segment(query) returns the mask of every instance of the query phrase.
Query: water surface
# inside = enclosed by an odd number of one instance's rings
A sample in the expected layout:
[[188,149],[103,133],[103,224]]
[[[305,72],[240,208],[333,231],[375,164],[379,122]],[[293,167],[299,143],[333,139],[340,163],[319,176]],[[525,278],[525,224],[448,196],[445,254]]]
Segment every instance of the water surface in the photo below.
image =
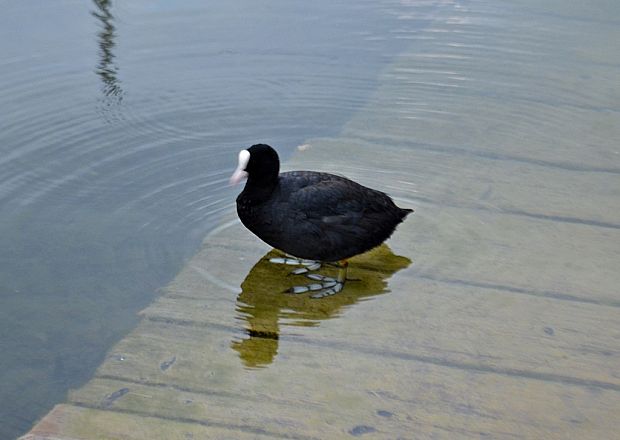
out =
[[[620,12],[617,1],[597,0],[583,5],[531,0],[405,0],[398,2],[330,2],[326,4],[219,2],[215,5],[120,2],[11,3],[2,20],[2,156],[0,160],[2,324],[1,435],[14,436],[89,377],[111,345],[115,347],[91,382],[71,394],[65,408],[88,408],[104,418],[142,414],[170,429],[209,430],[211,420],[232,431],[250,435],[261,431],[324,438],[375,433],[393,438],[415,432],[421,439],[490,436],[609,438],[620,402],[618,299],[620,180],[619,138]],[[416,208],[389,244],[397,265],[375,269],[370,286],[317,304],[305,298],[254,295],[268,272],[277,291],[290,280],[261,263],[268,249],[237,227],[221,231],[185,266],[209,229],[232,217],[234,192],[225,185],[239,147],[260,140],[280,147],[286,168],[317,168],[342,173],[394,195],[400,205]],[[135,312],[150,303],[137,330],[113,345],[135,325]],[[155,303],[156,292],[182,268],[178,277]],[[295,145],[310,146],[293,154]]]
[[203,236],[216,224],[222,212],[231,210],[235,192],[225,186],[238,150],[260,140],[278,146],[284,156],[310,136],[335,134],[351,113],[363,104],[374,87],[377,74],[403,44],[389,35],[398,20],[399,2],[329,2],[314,5],[279,1],[262,4],[250,1],[226,2],[75,1],[66,0],[50,2],[4,2],[0,23],[0,98],[2,113],[0,124],[0,353],[0,438],[15,437],[90,375],[110,345],[136,324],[136,312],[149,303],[199,245]]

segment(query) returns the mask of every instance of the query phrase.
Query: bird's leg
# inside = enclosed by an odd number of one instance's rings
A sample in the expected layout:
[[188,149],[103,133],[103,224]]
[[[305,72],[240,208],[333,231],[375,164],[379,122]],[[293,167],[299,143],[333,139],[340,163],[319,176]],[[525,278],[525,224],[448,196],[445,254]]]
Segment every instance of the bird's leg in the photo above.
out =
[[349,264],[347,260],[341,260],[339,266],[339,270],[337,278],[337,281],[342,284],[345,282],[348,268],[348,264]]
[[313,260],[309,260],[301,259],[293,257],[287,255],[286,257],[271,258],[269,259],[270,263],[291,265],[302,266],[290,272],[291,275],[297,275],[306,273],[317,270],[321,268],[321,262]]
[[338,263],[339,272],[338,272],[337,278],[330,277],[318,274],[310,274],[305,276],[311,279],[320,282],[302,286],[293,286],[288,292],[298,294],[310,291],[314,291],[318,292],[310,296],[313,298],[322,298],[328,296],[334,295],[342,290],[346,279],[348,264],[347,260],[343,260]]

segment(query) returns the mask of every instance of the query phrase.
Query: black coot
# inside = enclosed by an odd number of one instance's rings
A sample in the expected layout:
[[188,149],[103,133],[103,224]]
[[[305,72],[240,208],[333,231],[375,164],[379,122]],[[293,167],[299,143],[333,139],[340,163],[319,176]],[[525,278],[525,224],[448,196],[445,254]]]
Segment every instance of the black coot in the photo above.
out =
[[236,199],[239,218],[246,227],[269,245],[298,258],[326,262],[338,262],[374,248],[390,237],[396,227],[413,210],[399,208],[385,193],[365,187],[347,178],[327,173],[308,171],[298,171],[279,173],[279,159],[275,150],[267,144],[257,144],[239,153],[239,164],[231,179],[231,183],[237,183],[247,176],[245,187]]

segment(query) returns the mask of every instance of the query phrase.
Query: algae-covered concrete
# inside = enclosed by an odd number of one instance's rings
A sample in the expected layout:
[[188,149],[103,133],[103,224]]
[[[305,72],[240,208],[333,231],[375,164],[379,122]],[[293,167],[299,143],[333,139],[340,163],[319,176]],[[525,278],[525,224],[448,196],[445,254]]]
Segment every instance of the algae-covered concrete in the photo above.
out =
[[[336,138],[309,140],[282,168],[317,169],[340,173],[391,194],[400,205],[416,209],[386,245],[353,260],[344,292],[319,300],[283,293],[289,286],[304,282],[303,276],[287,276],[289,267],[267,263],[271,250],[231,218],[206,238],[202,249],[184,268],[156,302],[143,311],[140,325],[112,349],[92,380],[59,405],[24,438],[35,439],[347,438],[352,437],[391,439],[446,438],[608,439],[618,437],[620,405],[620,197],[620,168],[615,143],[619,136],[617,89],[604,94],[591,79],[604,80],[618,74],[619,55],[586,50],[597,38],[620,42],[620,28],[600,22],[600,32],[584,40],[558,28],[556,32],[517,20],[494,28],[476,16],[494,12],[493,3],[471,2],[472,10],[456,9],[425,34],[382,75],[381,85],[365,108],[355,115]],[[566,40],[566,51],[544,57],[542,48],[560,36]],[[504,62],[481,49],[491,37]],[[523,0],[510,6],[532,8],[536,4]],[[578,68],[562,71],[569,60]],[[587,25],[573,17],[576,29]]]
[[614,353],[603,353],[604,347],[611,350],[616,340],[614,307],[513,292],[500,286],[473,286],[417,275],[414,262],[401,255],[416,249],[420,220],[404,223],[391,244],[351,261],[350,280],[342,294],[318,300],[282,293],[289,286],[303,281],[303,277],[286,277],[289,267],[275,266],[265,260],[268,249],[233,220],[207,238],[202,251],[192,259],[159,300],[143,312],[144,319],[136,330],[115,346],[91,382],[70,394],[69,402],[58,406],[25,438],[128,439],[165,438],[334,438],[364,434],[369,438],[425,438],[439,433],[450,438],[475,437],[485,433],[498,438],[512,433],[531,438],[566,435],[606,437],[620,402],[620,382]]

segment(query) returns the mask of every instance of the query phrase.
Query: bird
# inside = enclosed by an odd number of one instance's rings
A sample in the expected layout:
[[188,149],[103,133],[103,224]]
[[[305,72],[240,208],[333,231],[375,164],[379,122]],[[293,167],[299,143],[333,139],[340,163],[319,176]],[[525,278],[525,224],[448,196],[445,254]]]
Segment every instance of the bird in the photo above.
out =
[[[340,292],[344,288],[349,258],[377,247],[391,236],[395,229],[413,210],[398,207],[388,195],[380,191],[369,188],[340,175],[314,171],[292,171],[280,173],[280,161],[276,150],[267,144],[256,144],[239,152],[237,167],[230,178],[230,184],[235,185],[247,178],[245,186],[236,199],[237,214],[243,225],[267,244],[285,253],[287,257],[269,259],[275,263],[301,266],[291,274],[305,274],[308,278],[320,282],[302,286],[295,286],[290,289],[291,294],[315,291],[312,298],[320,298]],[[333,264],[339,268],[338,275],[335,279],[314,272],[324,264]]]

